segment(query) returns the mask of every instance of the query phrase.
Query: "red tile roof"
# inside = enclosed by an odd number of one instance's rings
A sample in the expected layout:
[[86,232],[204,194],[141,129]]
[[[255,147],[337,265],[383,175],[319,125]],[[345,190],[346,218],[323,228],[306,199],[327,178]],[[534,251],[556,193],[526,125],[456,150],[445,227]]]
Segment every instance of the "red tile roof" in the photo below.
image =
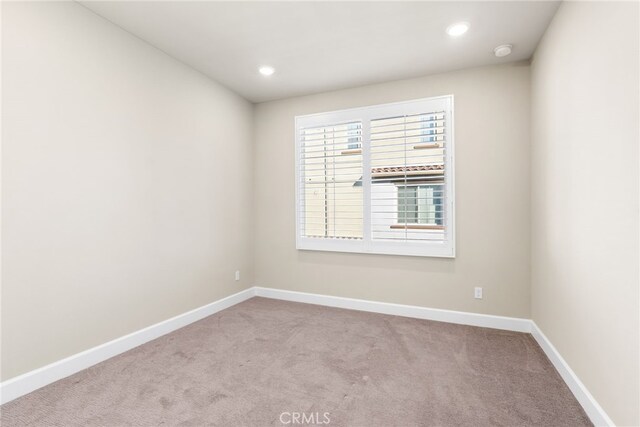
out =
[[374,175],[411,175],[420,175],[425,173],[423,172],[428,172],[428,174],[437,174],[441,173],[440,171],[444,172],[444,164],[432,164],[430,165],[403,166],[393,167],[386,167],[372,168],[371,172],[373,176]]

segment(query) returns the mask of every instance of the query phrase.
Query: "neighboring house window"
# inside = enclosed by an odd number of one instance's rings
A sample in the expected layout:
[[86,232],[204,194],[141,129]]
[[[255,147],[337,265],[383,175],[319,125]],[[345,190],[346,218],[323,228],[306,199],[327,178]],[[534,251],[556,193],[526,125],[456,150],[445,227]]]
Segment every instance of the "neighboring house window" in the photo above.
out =
[[392,254],[453,257],[455,253],[453,178],[453,96],[427,99],[296,117],[296,206],[297,249]]
[[434,137],[436,131],[435,126],[435,122],[427,120],[426,116],[421,119],[421,135],[423,135],[421,138],[421,142],[427,143],[428,142],[433,142],[435,139],[435,135]]
[[[436,229],[443,226],[442,213],[442,184],[436,184],[432,185],[422,185],[398,186],[397,190],[398,198],[398,211],[397,222],[399,226],[405,224],[410,228],[414,225],[428,225]],[[420,229],[420,227],[414,227],[414,229]]]
[[352,150],[361,149],[361,127],[360,123],[352,123],[347,125],[347,133],[348,137],[347,142],[347,149]]

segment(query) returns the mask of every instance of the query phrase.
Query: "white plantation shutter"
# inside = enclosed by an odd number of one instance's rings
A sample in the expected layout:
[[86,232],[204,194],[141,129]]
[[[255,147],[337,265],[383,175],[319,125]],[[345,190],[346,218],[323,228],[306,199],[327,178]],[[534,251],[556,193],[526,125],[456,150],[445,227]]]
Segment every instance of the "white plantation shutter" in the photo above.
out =
[[299,191],[303,203],[302,210],[306,214],[302,216],[301,231],[303,236],[313,238],[363,239],[363,197],[361,187],[356,188],[355,183],[361,178],[363,169],[361,144],[362,140],[360,121],[337,124],[328,124],[303,128],[299,129],[300,147],[300,164],[304,172]]
[[425,111],[424,113],[378,118],[370,121],[371,183],[372,238],[377,240],[408,241],[436,240],[441,241],[446,239],[444,215],[446,210],[444,183],[446,132],[445,111]]
[[450,257],[454,256],[453,149],[453,100],[451,96],[434,98],[305,116],[296,118],[296,156],[297,248],[302,249]]

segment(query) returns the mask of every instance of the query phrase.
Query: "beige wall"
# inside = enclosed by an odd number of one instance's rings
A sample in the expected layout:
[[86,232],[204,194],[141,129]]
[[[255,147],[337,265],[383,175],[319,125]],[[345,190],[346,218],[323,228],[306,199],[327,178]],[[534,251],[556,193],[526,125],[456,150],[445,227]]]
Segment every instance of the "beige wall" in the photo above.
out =
[[532,310],[533,318],[608,414],[619,425],[639,425],[639,346],[638,206],[639,66],[638,3],[568,3],[562,5],[537,51],[532,66],[532,178]]
[[[474,69],[258,104],[255,109],[254,189],[256,285],[292,290],[448,309],[528,318],[530,314],[529,130],[529,66],[524,63]],[[448,94],[455,95],[457,235],[457,257],[452,259],[296,251],[295,244],[294,116]],[[473,298],[473,286],[484,286],[485,297],[482,301]]]
[[[9,378],[208,303],[253,285],[251,250],[251,146],[252,104],[74,3],[4,3],[2,20],[3,184],[2,380]],[[235,269],[242,271],[242,281],[234,282]]]

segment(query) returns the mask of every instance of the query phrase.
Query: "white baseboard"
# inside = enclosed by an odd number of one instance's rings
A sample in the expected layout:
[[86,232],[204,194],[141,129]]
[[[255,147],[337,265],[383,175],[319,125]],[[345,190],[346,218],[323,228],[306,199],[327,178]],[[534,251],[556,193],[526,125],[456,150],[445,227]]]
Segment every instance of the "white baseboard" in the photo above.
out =
[[614,424],[555,348],[534,322],[529,319],[507,317],[388,303],[260,287],[253,287],[214,302],[69,357],[0,383],[0,404],[3,404],[124,352],[251,298],[255,296],[348,309],[423,319],[527,333],[531,333],[566,383],[593,423],[597,426],[614,426]]
[[32,371],[0,383],[0,405],[8,402],[42,387],[69,376],[82,370],[164,335],[253,297],[254,293],[253,287],[235,294],[153,325],[95,347]]
[[543,350],[574,395],[583,408],[593,424],[596,426],[616,426],[613,422],[591,394],[575,373],[553,345],[532,319],[531,324],[532,328],[531,333],[534,338]]
[[373,301],[299,292],[269,288],[255,287],[255,296],[313,304],[348,309],[430,320],[513,331],[529,333],[531,329],[531,319],[525,319],[455,311]]

